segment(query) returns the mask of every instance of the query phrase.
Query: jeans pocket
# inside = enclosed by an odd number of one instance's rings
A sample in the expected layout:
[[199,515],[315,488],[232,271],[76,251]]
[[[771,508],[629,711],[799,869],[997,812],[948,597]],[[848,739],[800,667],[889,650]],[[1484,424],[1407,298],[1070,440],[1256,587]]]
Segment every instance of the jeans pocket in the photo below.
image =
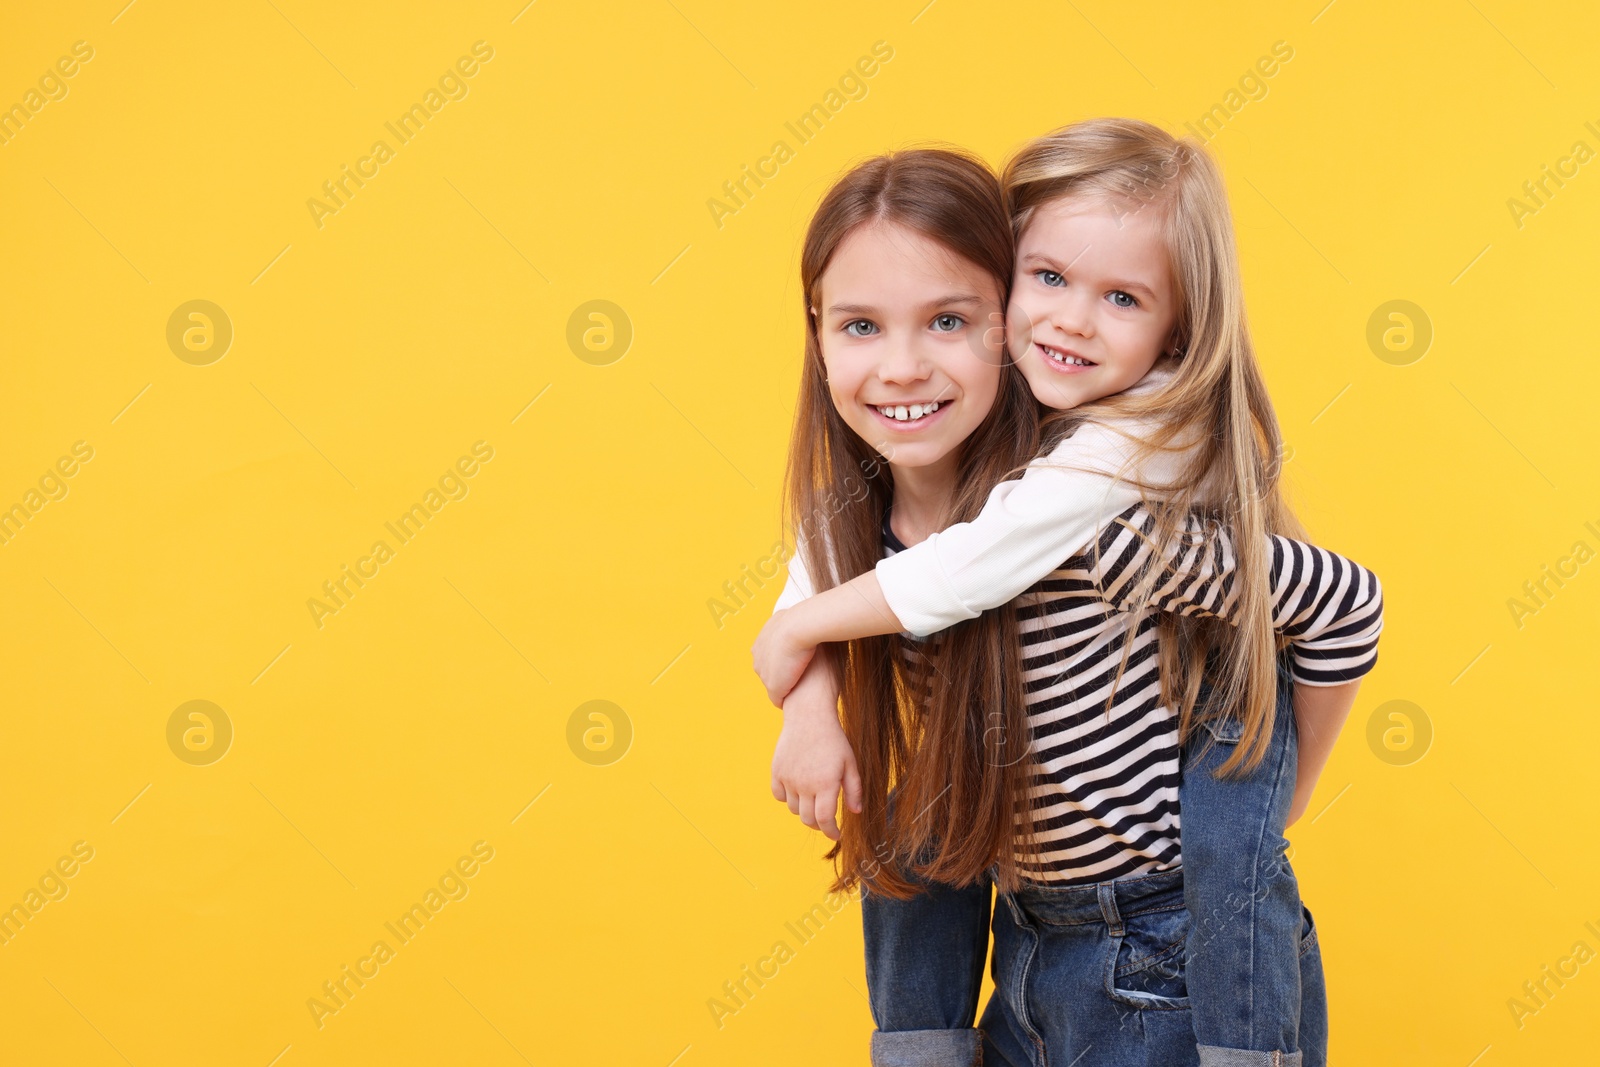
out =
[[1107,990],[1113,1001],[1139,1009],[1180,1010],[1189,1008],[1184,966],[1189,923],[1186,911],[1181,907],[1134,916],[1126,921],[1123,935],[1111,935],[1110,964],[1107,975]]
[[1221,763],[1233,756],[1242,738],[1243,722],[1233,713],[1208,715],[1198,720],[1190,736],[1183,744],[1183,770],[1186,774],[1197,773],[1212,775]]
[[1299,955],[1303,957],[1318,946],[1318,933],[1309,909],[1302,904],[1303,932],[1300,942]]

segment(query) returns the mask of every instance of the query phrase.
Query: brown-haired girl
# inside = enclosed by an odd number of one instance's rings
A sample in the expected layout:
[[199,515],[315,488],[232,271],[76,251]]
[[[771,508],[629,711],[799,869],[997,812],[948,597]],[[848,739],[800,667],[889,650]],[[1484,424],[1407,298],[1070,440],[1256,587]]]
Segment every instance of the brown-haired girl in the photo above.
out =
[[[884,534],[892,553],[882,561],[824,551],[825,537],[806,542],[804,562],[831,588],[847,573],[862,576],[776,614],[755,650],[768,691],[781,700],[819,643],[845,640],[846,728],[861,763],[861,818],[845,820],[841,885],[858,879],[895,897],[910,889],[888,865],[872,865],[860,831],[884,825],[874,806],[893,775],[901,808],[881,839],[931,881],[970,886],[983,872],[974,861],[995,808],[1012,807],[1014,844],[990,855],[1013,922],[995,919],[997,996],[984,1016],[985,1051],[1019,1063],[1046,1049],[1070,1059],[1094,1046],[1096,1062],[1196,1063],[1196,1030],[1208,1063],[1298,1062],[1301,913],[1280,830],[1303,808],[1360,679],[1372,667],[1382,616],[1377,578],[1351,562],[1286,535],[1301,533],[1277,487],[1278,432],[1245,329],[1229,216],[1218,173],[1204,152],[1141,122],[1104,120],[1076,125],[1028,146],[1006,171],[1018,241],[1017,291],[1011,296],[1010,354],[1041,403],[1062,413],[1046,421],[1047,455],[1018,480],[999,483],[981,515],[933,534],[927,526],[904,538],[896,454],[948,424],[942,382],[915,379],[909,355],[897,372],[904,396],[832,393],[837,416],[866,441],[884,434],[894,490]],[[1198,940],[1183,913],[1178,843],[1178,741],[1191,735],[1206,667],[1220,675],[1221,707],[1244,711],[1207,724],[1214,737],[1237,745],[1221,769],[1248,774],[1228,788],[1208,779],[1196,804],[1184,779],[1184,861],[1206,918],[1242,893],[1252,902]],[[856,649],[874,635],[944,629],[933,652],[927,706],[881,687],[901,712],[870,726],[872,703],[850,689],[873,670]],[[975,655],[959,646],[1001,609],[1021,615],[1027,738],[1011,722],[1015,679],[1003,638]],[[1298,733],[1306,740],[1296,785],[1290,722],[1273,729],[1278,644],[1292,646]],[[822,449],[798,447],[818,412],[803,399],[794,455],[801,482],[838,486],[843,468]],[[823,321],[813,317],[807,382],[832,365]],[[1235,1006],[1258,996],[1279,1011],[1261,1024]],[[827,257],[809,258],[808,299],[826,279]],[[1216,974],[1183,983],[1184,940],[1191,965],[1202,959]],[[826,691],[827,671],[812,666],[798,696]],[[1108,950],[1103,1004],[1092,1003],[1098,961]],[[1025,794],[1010,795],[1026,762]],[[919,728],[898,734],[888,719]],[[931,395],[909,397],[910,380]],[[1276,954],[1256,960],[1258,941]],[[1010,967],[1021,987],[1001,982]]]

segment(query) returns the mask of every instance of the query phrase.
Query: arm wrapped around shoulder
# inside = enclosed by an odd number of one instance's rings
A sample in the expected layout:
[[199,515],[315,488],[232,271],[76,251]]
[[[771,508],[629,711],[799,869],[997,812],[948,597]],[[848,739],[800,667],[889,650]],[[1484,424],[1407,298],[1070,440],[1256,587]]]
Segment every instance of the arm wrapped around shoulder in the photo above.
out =
[[[1377,575],[1352,560],[1312,544],[1279,535],[1268,535],[1265,548],[1270,554],[1270,596],[1273,628],[1291,640],[1295,681],[1312,686],[1335,686],[1365,676],[1376,664],[1378,639],[1383,627],[1383,593]],[[1156,610],[1222,619],[1232,624],[1238,599],[1237,562],[1232,533],[1223,523],[1191,513],[1168,546],[1156,569],[1156,517],[1142,504],[1127,509],[1103,530],[1096,544],[1100,558],[1091,565],[1099,595],[1118,610],[1130,610],[1151,586],[1150,606]]]

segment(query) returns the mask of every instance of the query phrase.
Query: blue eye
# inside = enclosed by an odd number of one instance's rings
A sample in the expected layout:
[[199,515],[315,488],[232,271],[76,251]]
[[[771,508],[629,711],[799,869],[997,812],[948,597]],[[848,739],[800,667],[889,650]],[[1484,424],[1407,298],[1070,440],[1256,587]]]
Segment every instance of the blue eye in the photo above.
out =
[[[1129,294],[1124,291],[1117,290],[1108,294],[1108,299],[1111,299],[1115,306],[1122,308],[1130,308],[1139,306],[1137,300]],[[1117,298],[1125,298],[1126,304],[1119,299]]]
[[965,324],[965,320],[958,315],[947,313],[937,316],[933,321],[933,325],[936,332],[953,332]]
[[1046,269],[1042,269],[1034,272],[1041,282],[1047,286],[1054,287],[1059,287],[1064,286],[1065,282],[1064,278],[1060,273]]
[[[866,337],[877,331],[877,326],[869,320],[863,319],[857,319],[847,323],[842,327],[843,331],[852,337]],[[857,327],[865,327],[859,331]]]

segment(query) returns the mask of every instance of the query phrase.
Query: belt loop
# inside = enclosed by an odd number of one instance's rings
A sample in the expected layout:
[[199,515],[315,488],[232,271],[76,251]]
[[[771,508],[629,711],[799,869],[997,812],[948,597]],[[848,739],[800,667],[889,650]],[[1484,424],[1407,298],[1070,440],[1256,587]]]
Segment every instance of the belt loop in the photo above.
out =
[[1029,922],[1024,912],[1012,894],[1001,890],[996,886],[994,907],[997,915],[1002,901],[1009,910],[1016,925],[1025,928],[1029,927]]
[[1124,928],[1115,898],[1115,883],[1109,882],[1103,882],[1096,885],[1098,901],[1103,917],[1109,928],[1110,936],[1121,937],[1124,933]]

